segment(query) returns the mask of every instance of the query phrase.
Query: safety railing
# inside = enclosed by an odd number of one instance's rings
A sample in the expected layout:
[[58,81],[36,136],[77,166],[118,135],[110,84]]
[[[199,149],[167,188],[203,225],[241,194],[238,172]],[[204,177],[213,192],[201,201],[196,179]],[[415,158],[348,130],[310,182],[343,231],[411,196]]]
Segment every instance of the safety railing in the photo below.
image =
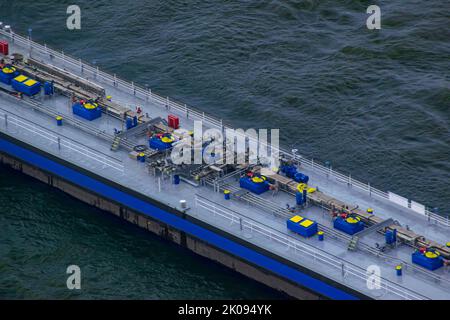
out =
[[[368,278],[367,270],[333,255],[298,240],[279,231],[241,214],[211,201],[206,198],[196,194],[195,199],[195,206],[206,210],[214,215],[225,219],[230,222],[230,225],[237,224],[241,230],[260,235],[288,249],[292,249],[304,260],[308,257],[314,262],[330,267],[341,274],[341,280],[345,280],[348,276],[353,276],[364,285],[366,285]],[[428,298],[422,295],[380,276],[378,280],[379,286],[378,288],[399,298],[409,300],[423,300]]]
[[[83,73],[86,75],[91,74],[95,79],[104,81],[117,88],[122,89],[146,101],[152,100],[167,110],[184,116],[189,119],[195,120],[199,120],[217,129],[223,130],[228,129],[232,129],[232,127],[225,125],[223,121],[187,105],[176,101],[168,97],[164,97],[154,92],[150,89],[146,89],[134,83],[119,78],[116,74],[112,75],[100,70],[98,66],[93,66],[85,62],[80,59],[76,59],[64,53],[63,51],[59,52],[50,48],[46,45],[42,45],[20,35],[0,29],[0,34],[8,38],[14,43],[29,49],[30,54],[42,54],[53,59],[59,59],[60,63],[65,67],[70,67]],[[308,159],[297,154],[293,154],[285,150],[276,150],[281,155],[300,161],[301,165],[309,168],[315,172],[335,179],[336,181],[346,183],[353,188],[357,189],[369,195],[388,201],[392,202],[388,193],[375,188],[368,183],[364,183],[336,171],[329,167],[324,166],[316,162],[312,159]],[[432,212],[426,209],[422,213],[411,209],[411,201],[406,208],[411,212],[417,214],[425,215],[428,221],[448,227],[450,227],[449,216],[445,217]],[[245,137],[251,140],[253,138]],[[270,148],[270,145],[265,145]]]
[[114,159],[108,155],[87,146],[68,137],[44,127],[30,121],[22,117],[12,113],[5,109],[0,108],[0,130],[7,134],[13,127],[22,131],[27,131],[33,134],[33,139],[39,137],[48,141],[57,147],[59,151],[68,150],[82,155],[82,156],[99,163],[103,166],[109,167],[119,172],[124,173],[124,165],[120,160]]

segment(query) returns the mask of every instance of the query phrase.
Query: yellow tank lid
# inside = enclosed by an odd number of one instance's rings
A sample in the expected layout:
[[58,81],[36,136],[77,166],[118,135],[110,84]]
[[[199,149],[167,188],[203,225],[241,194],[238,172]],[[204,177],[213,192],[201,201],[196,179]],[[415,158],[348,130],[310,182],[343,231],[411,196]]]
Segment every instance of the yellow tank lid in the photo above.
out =
[[402,266],[400,265],[398,265],[394,268],[397,270],[401,270],[402,268]]
[[322,231],[318,231],[318,233],[316,234],[320,235],[324,235],[324,232]]
[[438,258],[439,254],[438,252],[427,251],[425,254],[426,257],[430,259],[433,259]]
[[346,220],[347,223],[354,224],[359,222],[360,220],[360,218],[358,217],[348,217]]
[[161,138],[161,141],[165,143],[170,143],[174,141],[171,137],[167,137],[165,136]]
[[230,190],[224,190],[224,194],[230,194]]
[[56,116],[56,120],[62,120],[63,119],[62,116]]
[[9,67],[3,67],[2,72],[6,74],[11,74],[15,72],[16,70],[16,68],[11,66]]
[[92,110],[97,108],[99,106],[95,103],[85,102],[87,103],[83,103],[85,104],[83,105],[85,109]]
[[368,208],[367,211],[368,213],[372,213],[375,211],[371,208]]
[[260,177],[256,176],[252,178],[252,181],[255,183],[261,183],[265,181],[267,179],[263,176]]

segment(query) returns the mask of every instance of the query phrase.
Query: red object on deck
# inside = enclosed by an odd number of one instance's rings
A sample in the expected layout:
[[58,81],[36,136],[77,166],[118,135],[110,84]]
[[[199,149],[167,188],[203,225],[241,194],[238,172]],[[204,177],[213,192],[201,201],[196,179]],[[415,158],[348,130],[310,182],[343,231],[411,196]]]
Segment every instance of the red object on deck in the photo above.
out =
[[173,128],[174,129],[178,129],[179,127],[179,118],[176,116],[171,114],[169,115],[168,116],[168,123],[169,127]]
[[4,55],[8,55],[9,53],[9,47],[8,42],[4,41],[0,41],[0,53]]

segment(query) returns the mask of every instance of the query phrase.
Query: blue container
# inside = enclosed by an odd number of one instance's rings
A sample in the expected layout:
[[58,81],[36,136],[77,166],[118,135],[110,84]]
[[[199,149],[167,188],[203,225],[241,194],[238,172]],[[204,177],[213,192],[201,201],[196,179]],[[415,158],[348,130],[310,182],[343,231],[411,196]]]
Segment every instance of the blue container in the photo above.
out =
[[133,127],[136,127],[138,124],[138,120],[137,116],[134,116],[133,119]]
[[180,183],[180,176],[178,175],[174,175],[173,178],[173,182],[176,186],[177,185]]
[[8,85],[11,85],[11,81],[19,75],[19,74],[16,69],[16,68],[10,65],[5,65],[0,71],[0,81]]
[[224,190],[224,199],[226,200],[230,200],[231,196],[230,198],[231,193],[230,190]]
[[296,173],[295,173],[293,178],[296,182],[303,183],[307,184],[309,180],[309,176],[306,175],[302,173],[298,172]]
[[101,113],[101,108],[97,105],[89,102],[82,104],[78,102],[79,103],[75,103],[72,107],[73,111],[74,114],[83,118],[90,121],[94,120],[101,117],[102,111]]
[[364,223],[358,220],[358,218],[350,217],[346,219],[345,219],[341,217],[337,217],[334,221],[334,228],[335,228],[346,233],[350,235],[352,235],[363,230],[364,228]]
[[35,80],[29,78],[23,75],[20,75],[11,80],[11,84],[13,88],[17,91],[29,96],[31,96],[35,95],[39,93],[41,89],[41,83]]
[[57,124],[58,126],[62,126],[63,122],[62,123],[63,119],[61,116],[57,116],[56,119]]
[[419,251],[415,251],[412,255],[412,262],[432,271],[437,269],[443,266],[443,261],[441,257],[436,253],[432,251],[428,251],[424,253],[422,253]]
[[54,93],[54,86],[52,82],[48,82],[48,81],[44,83],[44,94],[47,95],[53,95]]
[[293,165],[284,165],[286,166],[281,166],[280,171],[284,173],[287,177],[294,179],[296,182],[303,183],[307,184],[309,180],[309,177],[306,175],[302,173],[297,171],[297,167]]
[[397,236],[397,232],[395,228],[394,230],[387,230],[385,233],[385,238],[386,244],[391,244],[395,243],[397,239],[396,234]]
[[286,175],[287,177],[291,178],[295,177],[294,176],[297,172],[297,168],[293,165],[284,165],[286,166],[281,166],[280,171]]
[[402,276],[402,267],[401,265],[397,265],[395,269],[396,269],[396,272],[397,276]]
[[287,221],[287,228],[292,231],[304,237],[310,237],[314,235],[318,232],[318,224],[314,221],[307,219],[305,219],[299,216],[294,216],[294,217],[288,220]]
[[255,182],[255,180],[262,179],[263,179],[263,178],[255,176],[256,177],[246,177],[248,176],[240,178],[240,187],[248,190],[256,194],[261,194],[269,190],[269,183],[264,179],[264,181],[260,182]]
[[304,196],[302,192],[297,191],[296,194],[296,204],[299,205],[303,205],[305,202]]
[[161,139],[155,136],[151,138],[150,137],[149,144],[150,148],[158,150],[166,150],[171,148],[172,147],[172,143],[168,143],[161,141]]
[[128,130],[132,128],[133,127],[133,123],[131,118],[127,118],[126,121],[126,129]]

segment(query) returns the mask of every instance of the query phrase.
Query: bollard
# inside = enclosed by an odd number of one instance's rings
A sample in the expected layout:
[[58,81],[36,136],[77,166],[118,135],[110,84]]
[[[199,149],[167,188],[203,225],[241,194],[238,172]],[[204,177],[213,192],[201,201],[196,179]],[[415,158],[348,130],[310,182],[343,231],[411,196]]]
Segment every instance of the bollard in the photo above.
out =
[[323,241],[324,239],[324,232],[322,231],[320,231],[316,234],[318,235],[318,239],[319,241]]
[[395,267],[397,276],[402,276],[402,266],[400,265],[398,265]]

